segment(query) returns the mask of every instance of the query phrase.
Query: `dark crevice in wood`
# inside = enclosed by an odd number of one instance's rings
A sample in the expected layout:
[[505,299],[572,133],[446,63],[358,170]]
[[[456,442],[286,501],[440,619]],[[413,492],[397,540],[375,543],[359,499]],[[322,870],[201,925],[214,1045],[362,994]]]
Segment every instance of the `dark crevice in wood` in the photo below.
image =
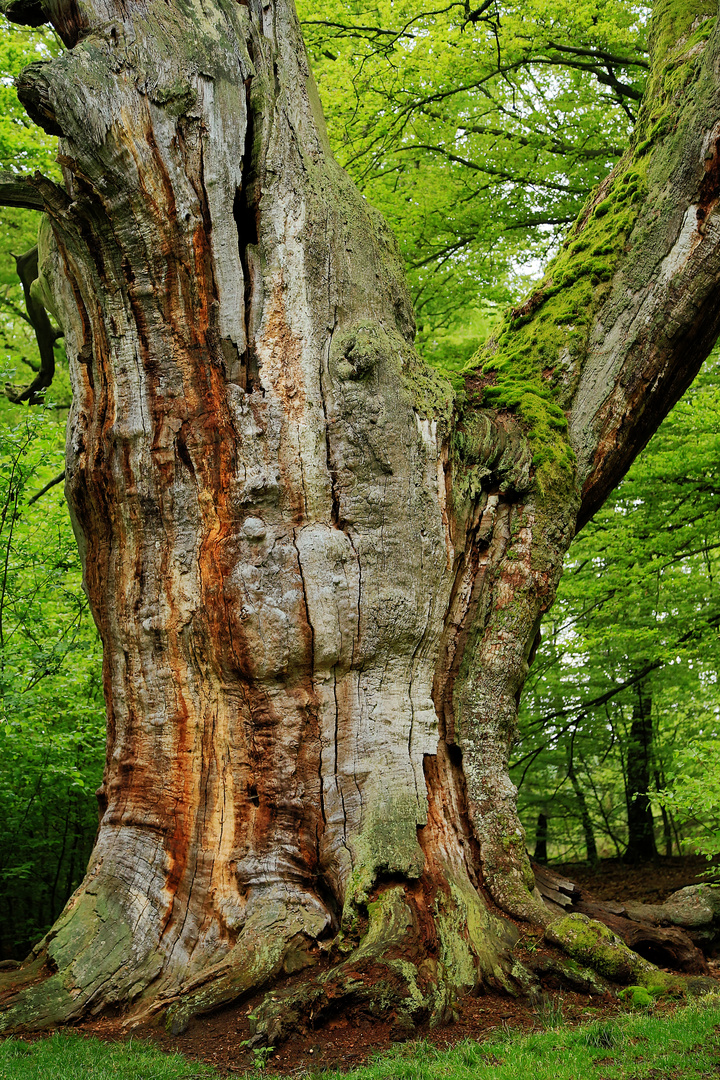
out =
[[252,302],[255,284],[253,267],[251,261],[252,253],[258,246],[258,221],[260,194],[256,190],[254,173],[253,152],[255,133],[250,91],[251,83],[250,77],[245,84],[247,119],[242,165],[242,187],[237,189],[232,207],[238,235],[238,247],[244,282],[244,319],[246,339],[246,349],[242,359],[245,372],[245,389],[249,392],[260,388],[258,360],[253,338]]
[[30,27],[38,27],[49,22],[49,17],[48,13],[40,0],[14,0],[10,3],[2,6],[2,12],[9,21],[18,25]]
[[35,27],[51,23],[66,47],[71,48],[78,42],[83,31],[88,28],[79,11],[75,0],[12,0],[12,2],[0,4],[0,9],[8,20],[19,25]]

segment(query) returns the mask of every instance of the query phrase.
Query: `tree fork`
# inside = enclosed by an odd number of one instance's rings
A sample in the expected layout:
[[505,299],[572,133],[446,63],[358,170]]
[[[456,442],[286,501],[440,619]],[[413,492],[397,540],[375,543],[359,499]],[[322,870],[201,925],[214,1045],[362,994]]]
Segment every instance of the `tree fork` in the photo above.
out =
[[[532,979],[512,958],[513,931],[494,907],[547,928],[548,939],[617,979],[658,980],[654,969],[580,915],[557,920],[534,887],[507,767],[517,708],[540,618],[552,602],[566,547],[694,376],[717,335],[720,311],[717,205],[720,115],[714,11],[661,4],[655,16],[652,77],[632,148],[587,207],[547,278],[480,358],[463,403],[414,354],[412,311],[393,238],[332,159],[291,0],[141,5],[85,0],[44,4],[69,51],[26,70],[18,91],[34,119],[60,134],[65,189],[35,178],[56,242],[46,264],[70,359],[74,396],[68,428],[66,490],[84,560],[85,585],[103,643],[109,741],[98,838],[84,883],[6,995],[2,1028],[40,1028],[121,1003],[131,1018],[162,1012],[177,1032],[195,1016],[324,959],[309,990],[289,991],[283,1005],[295,1013],[361,1001],[396,1010],[402,1022],[447,1016],[456,995],[480,983],[523,990]],[[259,1010],[258,1039],[282,1035],[283,1020],[271,996]]]

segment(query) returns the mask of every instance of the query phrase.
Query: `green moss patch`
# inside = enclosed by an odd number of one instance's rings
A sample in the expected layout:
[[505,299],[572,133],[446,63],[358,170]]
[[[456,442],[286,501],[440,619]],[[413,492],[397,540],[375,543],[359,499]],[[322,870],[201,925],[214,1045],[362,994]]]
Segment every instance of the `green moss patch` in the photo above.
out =
[[[591,196],[562,248],[531,298],[508,314],[497,335],[472,358],[465,370],[471,406],[510,411],[524,422],[541,488],[560,475],[572,476],[575,462],[568,438],[567,410],[572,402],[587,351],[590,331],[610,291],[610,286],[648,192],[650,171],[667,176],[667,157],[672,154],[672,136],[688,82],[696,75],[705,42],[714,24],[715,7],[706,0],[693,0],[681,5],[663,0],[653,14],[653,59],[651,77],[630,148],[601,187]],[[650,151],[662,146],[656,164]]]

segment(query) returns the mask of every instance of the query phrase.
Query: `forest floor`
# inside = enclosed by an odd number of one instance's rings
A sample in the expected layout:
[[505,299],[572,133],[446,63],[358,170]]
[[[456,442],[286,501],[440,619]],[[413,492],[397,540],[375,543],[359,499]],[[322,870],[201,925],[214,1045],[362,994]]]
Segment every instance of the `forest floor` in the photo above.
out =
[[620,859],[604,859],[595,869],[584,863],[553,864],[550,868],[559,875],[573,881],[600,900],[613,900],[652,903],[662,903],[669,895],[685,886],[702,882],[704,872],[709,866],[704,856],[685,856],[681,857],[662,857],[656,861],[635,865],[627,865]]
[[[314,1030],[298,1030],[271,1054],[252,1052],[244,1044],[250,1035],[248,1016],[260,1002],[260,997],[193,1021],[185,1034],[173,1038],[157,1026],[144,1025],[131,1031],[133,1038],[149,1039],[166,1052],[178,1051],[192,1060],[207,1062],[229,1077],[260,1067],[267,1073],[300,1074],[328,1069],[348,1070],[365,1063],[372,1054],[389,1049],[399,1038],[389,1022],[381,1022],[372,1017],[336,1018]],[[628,1009],[614,996],[588,998],[548,983],[544,997],[533,1006],[526,997],[517,999],[492,993],[462,999],[457,1021],[438,1029],[418,1028],[416,1035],[439,1048],[448,1048],[466,1039],[481,1040],[509,1031],[529,1033],[562,1021],[573,1024],[599,1019],[606,1020]],[[573,881],[597,899],[661,902],[678,889],[702,880],[701,873],[708,866],[704,859],[695,857],[676,857],[628,867],[619,860],[604,860],[594,871],[584,864],[553,865],[550,869]],[[77,1025],[83,1033],[111,1041],[129,1038],[119,1019],[105,1018]],[[535,957],[543,950],[542,940],[519,925],[524,934],[514,951],[519,960]],[[720,979],[720,961],[710,961],[711,973]],[[674,1006],[659,1003],[658,1011]]]

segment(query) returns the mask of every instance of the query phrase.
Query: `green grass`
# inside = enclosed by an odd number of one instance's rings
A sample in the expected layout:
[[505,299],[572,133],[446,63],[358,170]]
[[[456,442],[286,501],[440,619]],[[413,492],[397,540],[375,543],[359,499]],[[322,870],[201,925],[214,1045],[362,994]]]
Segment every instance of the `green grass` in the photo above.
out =
[[219,1074],[212,1067],[189,1061],[179,1054],[166,1054],[151,1044],[134,1040],[121,1044],[108,1044],[70,1032],[57,1034],[30,1043],[12,1038],[0,1043],[0,1080],[197,1080],[217,1080]]
[[[405,1043],[348,1074],[299,1070],[293,1075],[328,1080],[443,1080],[646,1080],[709,1080],[720,1075],[720,994],[670,1012],[631,1013],[577,1027],[562,1026],[522,1037],[509,1032],[480,1043],[467,1040],[444,1052],[425,1042]],[[71,1033],[63,1033],[30,1044],[11,1038],[0,1044],[0,1080],[182,1080],[219,1078],[219,1073],[210,1067],[189,1062],[178,1055],[165,1055],[147,1043],[107,1044]],[[250,1069],[246,1076],[261,1077],[261,1070]]]
[[[467,1040],[448,1051],[438,1051],[427,1044],[407,1044],[351,1074],[353,1080],[527,1080],[644,1080],[704,1080],[720,1073],[720,996],[713,995],[714,1000],[679,1008],[675,1013],[630,1014],[573,1028],[565,1026],[525,1036],[506,1035],[480,1043]],[[324,1080],[337,1080],[341,1073],[324,1073]]]

